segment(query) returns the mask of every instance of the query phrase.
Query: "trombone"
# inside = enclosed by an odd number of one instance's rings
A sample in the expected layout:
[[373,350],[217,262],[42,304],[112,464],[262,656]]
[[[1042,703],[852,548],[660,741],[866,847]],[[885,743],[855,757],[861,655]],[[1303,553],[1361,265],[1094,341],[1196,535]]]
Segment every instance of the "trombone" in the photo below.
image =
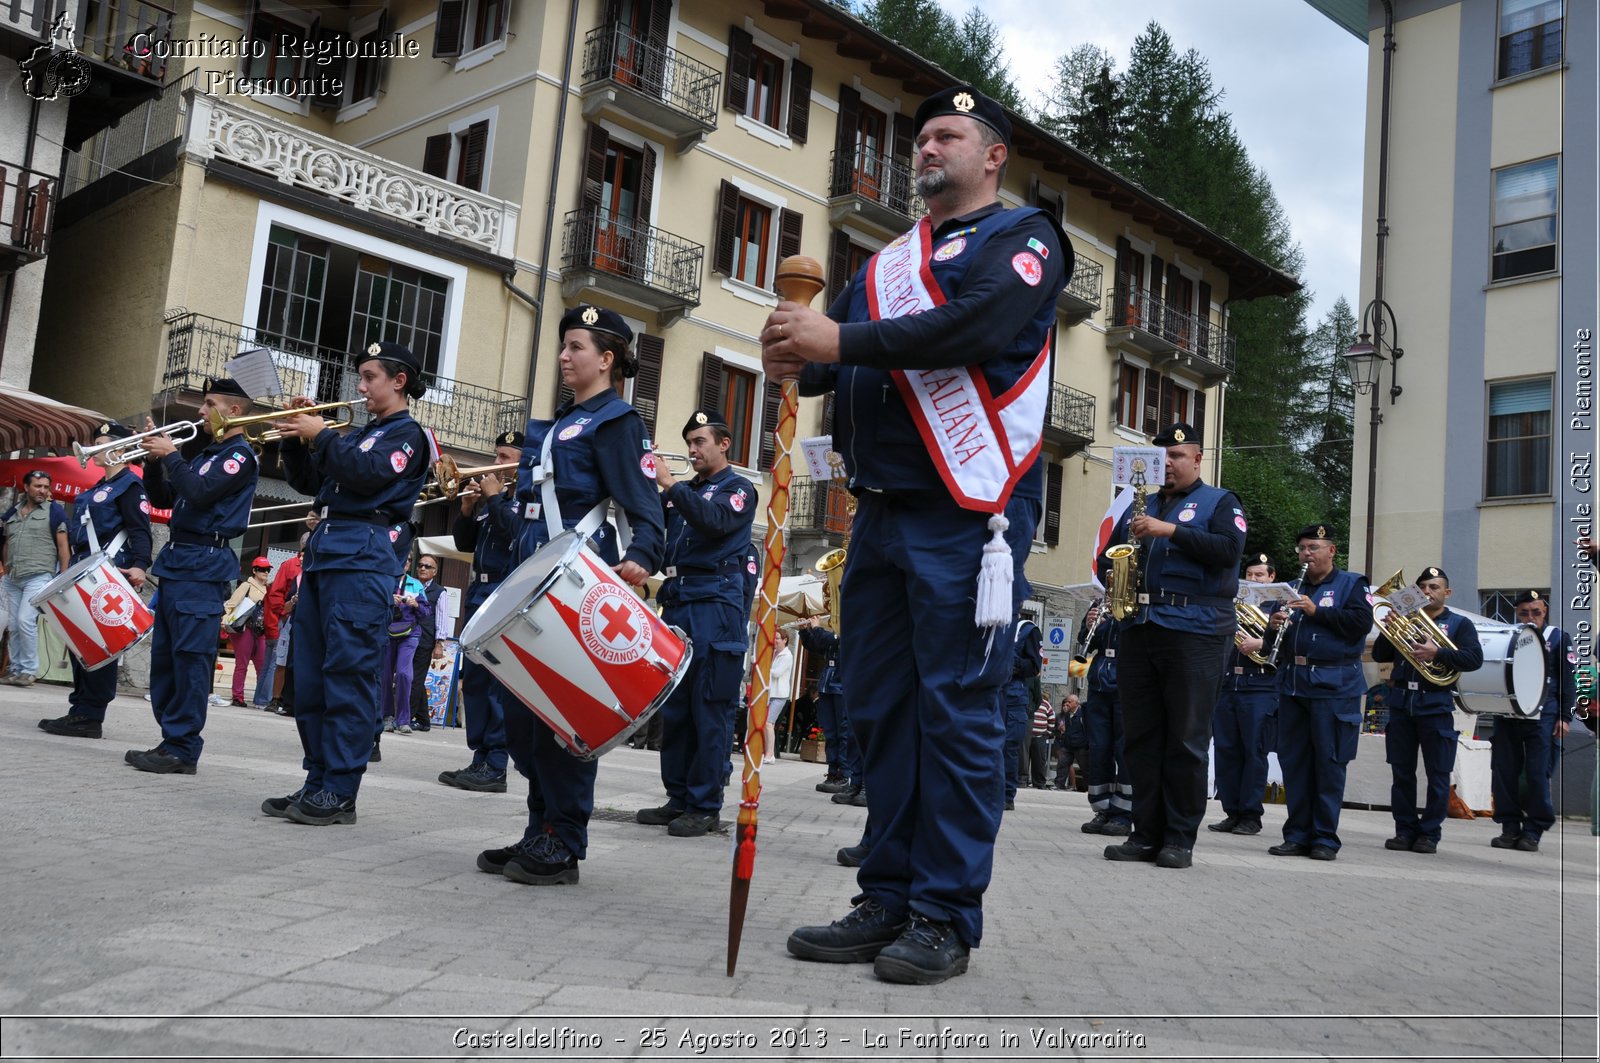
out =
[[472,478],[490,474],[501,474],[515,471],[521,462],[515,462],[463,469],[459,468],[454,459],[445,454],[433,466],[434,480],[423,487],[417,504],[423,505],[456,499]]
[[74,440],[72,447],[73,453],[82,468],[86,468],[90,459],[104,457],[106,464],[124,464],[148,456],[148,450],[142,446],[143,441],[158,435],[168,436],[176,444],[186,443],[195,439],[204,420],[177,422],[147,430],[128,437],[86,447]]

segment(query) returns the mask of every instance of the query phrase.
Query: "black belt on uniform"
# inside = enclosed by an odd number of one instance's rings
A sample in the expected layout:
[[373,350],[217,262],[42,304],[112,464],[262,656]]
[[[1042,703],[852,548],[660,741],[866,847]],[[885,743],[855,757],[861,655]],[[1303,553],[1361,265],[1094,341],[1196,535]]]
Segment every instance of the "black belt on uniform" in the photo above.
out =
[[207,547],[221,547],[227,545],[229,541],[229,537],[218,535],[207,535],[180,530],[172,530],[170,534],[170,541],[177,544],[206,546]]
[[321,509],[321,517],[325,520],[336,520],[353,521],[382,526],[388,526],[401,522],[386,510],[374,510],[358,513],[330,513],[327,506]]
[[1229,597],[1202,595],[1185,595],[1156,591],[1155,592],[1141,593],[1137,596],[1138,604],[1145,605],[1165,605],[1177,607],[1198,606],[1218,606],[1231,605],[1235,599]]

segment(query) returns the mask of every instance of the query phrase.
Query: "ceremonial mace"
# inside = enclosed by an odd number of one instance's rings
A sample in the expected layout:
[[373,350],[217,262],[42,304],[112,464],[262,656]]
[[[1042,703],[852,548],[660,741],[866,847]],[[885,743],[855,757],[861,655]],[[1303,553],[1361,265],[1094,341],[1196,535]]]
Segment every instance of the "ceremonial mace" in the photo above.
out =
[[[797,417],[798,387],[795,378],[782,380],[780,413],[775,431],[775,455],[767,513],[762,576],[756,619],[758,632],[753,694],[748,713],[731,887],[726,975],[735,973],[755,859],[761,781],[760,772],[765,750],[764,730],[769,714],[771,669],[774,655],[779,583],[784,555],[792,473],[791,454]],[[778,267],[774,286],[782,299],[808,306],[825,285],[821,264],[811,257],[796,255],[785,258]]]

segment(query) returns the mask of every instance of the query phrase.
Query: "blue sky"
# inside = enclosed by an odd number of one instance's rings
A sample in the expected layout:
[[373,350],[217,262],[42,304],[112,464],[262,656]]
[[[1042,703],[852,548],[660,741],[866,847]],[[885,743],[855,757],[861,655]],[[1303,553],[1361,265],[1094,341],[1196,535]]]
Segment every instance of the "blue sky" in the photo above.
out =
[[[1360,241],[1371,220],[1362,217],[1361,186],[1367,52],[1363,44],[1301,0],[1049,0],[982,0],[982,9],[1000,27],[1012,78],[1035,104],[1042,99],[1058,56],[1087,41],[1115,54],[1123,68],[1133,40],[1152,19],[1164,27],[1180,52],[1192,47],[1207,59],[1215,84],[1225,92],[1223,103],[1255,163],[1267,173],[1307,259],[1302,279],[1312,293],[1311,327],[1342,294],[1359,314]],[[938,0],[958,19],[972,4],[971,0]]]

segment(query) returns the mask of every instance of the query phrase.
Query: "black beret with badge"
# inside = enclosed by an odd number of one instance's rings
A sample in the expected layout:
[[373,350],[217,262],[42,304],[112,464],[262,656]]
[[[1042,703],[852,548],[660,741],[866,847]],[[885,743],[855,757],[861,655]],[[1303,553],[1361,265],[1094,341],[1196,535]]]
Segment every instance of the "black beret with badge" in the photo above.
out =
[[494,442],[495,447],[511,447],[520,449],[524,446],[525,440],[524,432],[517,430],[509,430],[498,435]]
[[[565,312],[559,323],[559,334],[564,337],[569,329],[582,328],[594,332],[608,333],[620,339],[624,345],[631,346],[634,340],[634,333],[623,318],[614,311],[588,304],[581,304]],[[621,352],[613,352],[622,358],[622,372],[624,377],[631,378],[637,374],[637,359],[630,353],[624,357]],[[596,344],[605,350],[605,344]]]
[[1297,542],[1305,540],[1324,540],[1335,543],[1331,526],[1319,523],[1306,526],[1299,531],[1296,537]]
[[925,99],[915,112],[912,129],[915,135],[931,118],[948,115],[969,117],[994,129],[1009,150],[1012,139],[1012,124],[1001,106],[972,86],[962,85],[946,89]]
[[724,417],[718,412],[701,409],[697,409],[685,423],[682,433],[682,438],[687,439],[691,432],[699,428],[709,426],[721,428],[725,431],[731,433],[731,429],[727,424]]
[[1449,583],[1448,575],[1442,569],[1435,566],[1431,566],[1422,570],[1419,574],[1416,580],[1416,584],[1419,588],[1424,582],[1435,579],[1439,579]]
[[1267,554],[1263,553],[1258,553],[1246,559],[1245,564],[1246,569],[1257,566],[1264,566],[1271,570],[1276,571],[1275,567]]
[[136,434],[132,428],[115,421],[108,421],[99,425],[96,430],[96,438],[124,439],[129,438]]
[[1200,435],[1193,426],[1185,422],[1175,422],[1153,438],[1153,445],[1160,447],[1168,447],[1184,444],[1202,445]]
[[226,377],[206,378],[202,390],[202,394],[216,394],[236,397],[248,400],[252,398],[236,380]]
[[1546,596],[1535,590],[1530,590],[1524,592],[1517,597],[1512,605],[1517,606],[1536,603],[1547,603],[1548,600]]
[[423,365],[417,355],[403,345],[386,341],[379,341],[371,344],[366,348],[363,356],[358,356],[357,364],[375,358],[398,363],[414,375],[420,375],[423,371]]

